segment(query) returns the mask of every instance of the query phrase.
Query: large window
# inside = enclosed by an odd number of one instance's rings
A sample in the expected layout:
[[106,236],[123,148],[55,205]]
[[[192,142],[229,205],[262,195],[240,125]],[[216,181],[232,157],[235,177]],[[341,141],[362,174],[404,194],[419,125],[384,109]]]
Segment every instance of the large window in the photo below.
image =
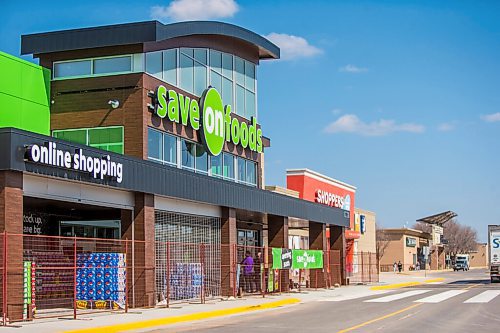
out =
[[181,165],[183,168],[194,170],[197,172],[208,173],[208,155],[203,146],[193,142],[182,139],[181,142],[182,161]]
[[128,73],[133,72],[133,61],[134,57],[141,58],[140,54],[136,55],[130,55],[111,57],[94,58],[90,59],[57,62],[55,62],[53,66],[54,79],[80,77],[92,76],[97,75],[104,75]]
[[176,165],[177,163],[177,139],[176,137],[163,132],[148,128],[148,159],[167,164]]
[[237,161],[238,174],[237,181],[248,185],[256,186],[257,182],[257,178],[256,163],[252,161],[241,158],[238,158]]
[[229,104],[233,107],[232,111],[248,119],[257,115],[256,106],[256,67],[253,63],[232,55],[214,50],[198,48],[180,48],[154,52],[146,53],[146,72],[199,97],[209,85],[217,89],[220,93],[224,104]]
[[54,130],[52,133],[53,137],[71,142],[83,144],[96,148],[122,154],[124,151],[123,126],[114,126],[112,127],[80,128],[81,129]]

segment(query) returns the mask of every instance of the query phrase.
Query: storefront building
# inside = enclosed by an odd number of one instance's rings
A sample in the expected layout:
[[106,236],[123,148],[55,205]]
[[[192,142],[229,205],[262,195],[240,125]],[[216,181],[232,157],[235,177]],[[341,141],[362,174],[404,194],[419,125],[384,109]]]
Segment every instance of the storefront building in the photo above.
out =
[[[92,244],[74,242],[74,252],[79,252],[83,262],[91,252],[110,253],[99,240],[114,240],[118,247],[127,246],[125,257],[115,259],[135,264],[125,277],[123,296],[131,306],[155,306],[165,301],[165,294],[176,292],[175,299],[189,299],[193,291],[176,288],[172,277],[196,271],[207,284],[202,294],[213,296],[234,296],[237,277],[231,263],[239,262],[247,251],[256,252],[257,247],[288,247],[288,220],[293,217],[307,221],[309,229],[309,246],[313,249],[343,249],[345,228],[350,225],[352,211],[267,191],[263,188],[264,170],[263,166],[264,150],[271,146],[259,121],[257,79],[259,61],[279,59],[279,48],[261,36],[237,26],[215,22],[187,22],[166,25],[153,21],[46,33],[22,36],[21,51],[39,59],[40,93],[35,96],[43,117],[34,122],[39,128],[33,130],[33,122],[0,122],[0,231],[19,236],[22,248],[10,241],[5,247],[8,258],[7,304],[1,304],[13,320],[19,319],[23,309],[23,301],[13,295],[22,294],[23,283],[12,277],[23,274],[23,261],[37,262],[39,272],[48,260],[64,262],[69,243],[40,241],[40,237],[72,237],[95,239]],[[24,119],[32,119],[28,111],[2,101],[2,107]],[[39,300],[52,291],[40,289],[37,296]],[[39,302],[37,308],[41,310],[55,305]],[[29,89],[18,85],[14,90],[25,91]],[[328,225],[330,232],[329,243],[326,239]],[[173,260],[178,270],[171,270]]]
[[402,271],[416,270],[419,266],[422,270],[425,268],[424,264],[427,263],[428,269],[431,260],[430,255],[426,262],[425,257],[424,247],[429,248],[431,241],[431,234],[418,230],[406,228],[400,229],[383,229],[383,236],[380,241],[379,247],[381,252],[380,265],[380,271],[385,272],[394,271],[394,264],[402,263]]

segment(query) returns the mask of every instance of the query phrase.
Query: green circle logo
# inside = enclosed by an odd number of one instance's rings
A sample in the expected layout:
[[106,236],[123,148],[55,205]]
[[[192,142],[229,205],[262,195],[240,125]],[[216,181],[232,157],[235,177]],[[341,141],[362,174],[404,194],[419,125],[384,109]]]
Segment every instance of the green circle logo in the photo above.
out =
[[202,139],[206,149],[211,155],[216,156],[220,154],[223,148],[225,135],[224,130],[225,130],[224,121],[224,111],[222,99],[218,91],[214,88],[208,88],[204,93],[201,100],[202,108],[202,120],[203,132]]

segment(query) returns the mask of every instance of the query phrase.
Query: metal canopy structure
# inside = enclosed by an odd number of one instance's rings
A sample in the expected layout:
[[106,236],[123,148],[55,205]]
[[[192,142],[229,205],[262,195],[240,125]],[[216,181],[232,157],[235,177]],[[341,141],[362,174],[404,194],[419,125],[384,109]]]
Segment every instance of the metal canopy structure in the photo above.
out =
[[417,222],[420,222],[429,224],[442,226],[443,225],[447,222],[456,217],[457,215],[455,212],[451,211],[446,211],[448,212],[444,212],[430,216],[418,219]]

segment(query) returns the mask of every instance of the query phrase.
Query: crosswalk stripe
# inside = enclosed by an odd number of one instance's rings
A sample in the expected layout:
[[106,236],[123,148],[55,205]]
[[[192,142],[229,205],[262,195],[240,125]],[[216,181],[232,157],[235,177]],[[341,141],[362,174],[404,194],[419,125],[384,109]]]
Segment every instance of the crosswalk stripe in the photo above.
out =
[[379,298],[367,300],[363,302],[370,302],[383,303],[401,299],[426,293],[432,291],[430,290],[413,290],[409,291],[393,295],[391,295]]
[[500,295],[500,290],[487,290],[463,302],[466,303],[487,303],[499,295]]
[[450,290],[448,291],[447,291],[430,296],[414,301],[414,302],[423,303],[438,303],[442,301],[446,300],[450,298],[461,294],[467,292],[467,290]]

